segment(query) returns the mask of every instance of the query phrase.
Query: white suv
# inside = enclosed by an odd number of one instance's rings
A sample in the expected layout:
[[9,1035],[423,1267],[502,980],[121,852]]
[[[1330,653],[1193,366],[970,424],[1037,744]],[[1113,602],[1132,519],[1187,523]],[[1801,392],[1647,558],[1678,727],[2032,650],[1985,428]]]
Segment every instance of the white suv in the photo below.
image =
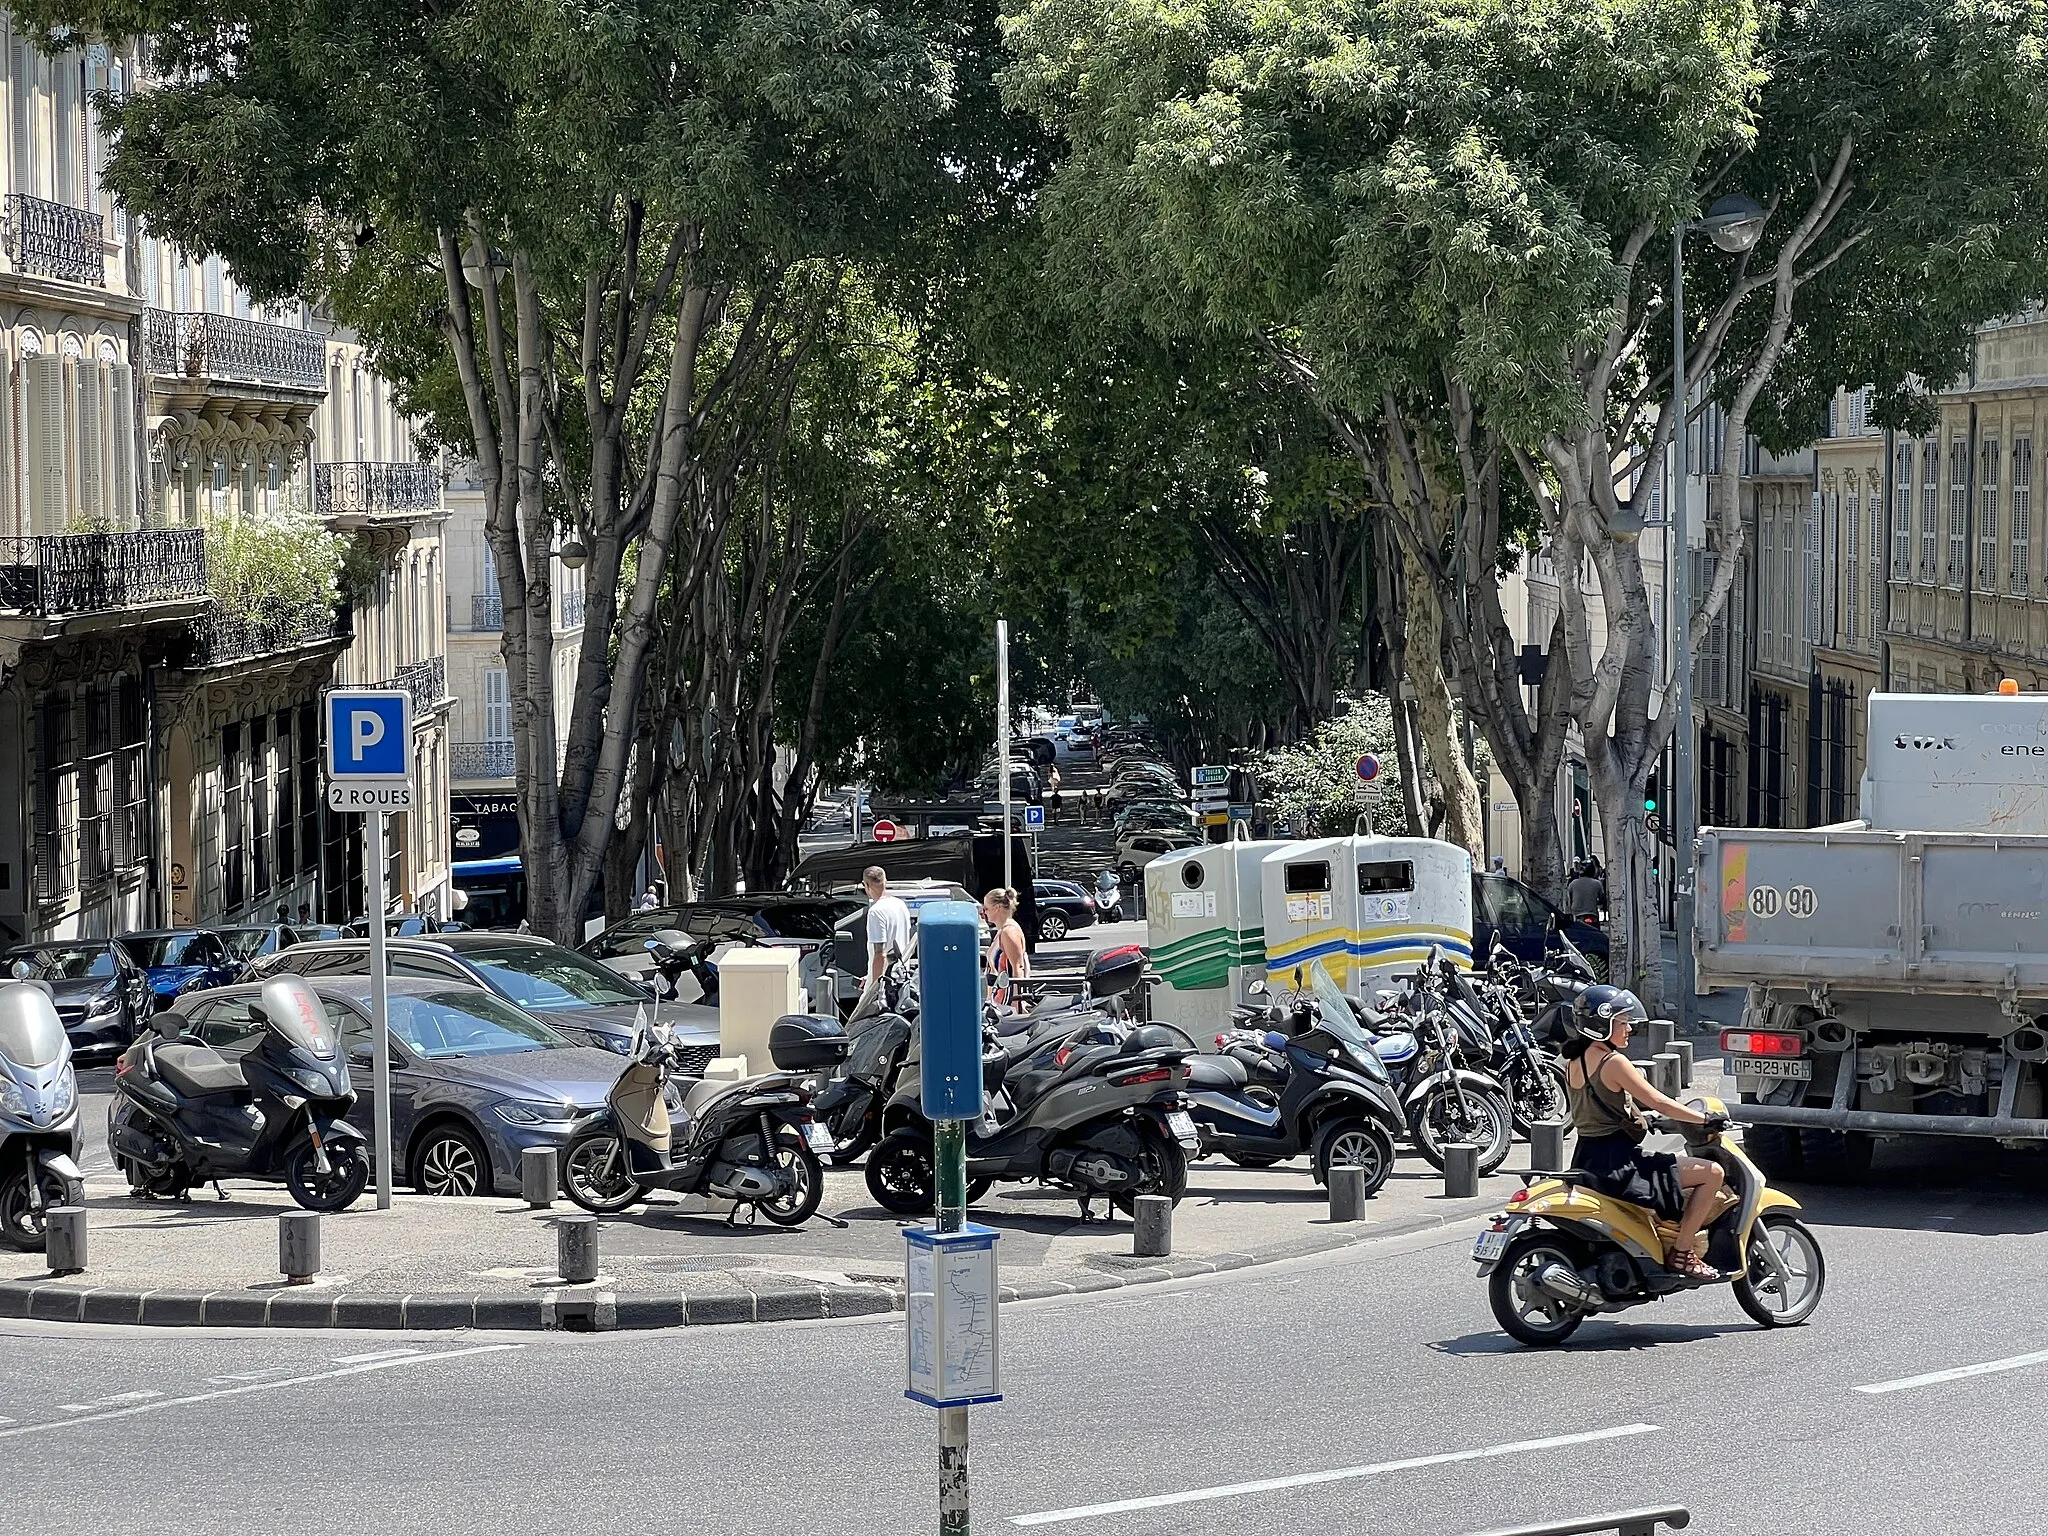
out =
[[1160,829],[1133,829],[1118,837],[1115,850],[1115,867],[1120,877],[1126,880],[1134,880],[1139,872],[1154,859],[1164,854],[1199,845],[1201,840],[1190,833],[1186,834]]

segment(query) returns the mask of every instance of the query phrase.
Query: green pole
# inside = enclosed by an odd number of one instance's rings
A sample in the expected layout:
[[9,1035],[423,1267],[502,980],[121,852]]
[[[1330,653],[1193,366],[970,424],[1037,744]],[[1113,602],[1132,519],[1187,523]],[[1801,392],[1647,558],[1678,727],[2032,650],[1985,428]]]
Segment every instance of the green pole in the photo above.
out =
[[[969,1536],[970,1507],[968,1465],[968,1408],[962,1407],[940,1408],[941,1449],[940,1453],[939,1536]],[[958,1232],[964,1228],[966,1216],[966,1123],[946,1119],[935,1124],[935,1166],[937,1194],[937,1225],[939,1232]]]

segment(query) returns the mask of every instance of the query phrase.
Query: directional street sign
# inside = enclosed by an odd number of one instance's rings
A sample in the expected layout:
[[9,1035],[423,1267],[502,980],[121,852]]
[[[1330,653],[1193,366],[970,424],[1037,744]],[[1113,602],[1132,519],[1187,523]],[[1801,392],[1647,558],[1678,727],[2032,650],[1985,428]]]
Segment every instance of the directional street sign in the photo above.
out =
[[403,690],[334,690],[326,695],[328,805],[342,812],[397,812],[413,810],[410,725],[411,697]]

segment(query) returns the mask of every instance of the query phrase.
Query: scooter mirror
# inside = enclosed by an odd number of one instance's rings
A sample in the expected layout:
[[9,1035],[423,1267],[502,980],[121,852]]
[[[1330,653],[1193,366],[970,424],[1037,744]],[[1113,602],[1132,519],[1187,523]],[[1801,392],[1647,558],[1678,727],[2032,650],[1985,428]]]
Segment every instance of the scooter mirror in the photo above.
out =
[[[167,1041],[175,1041],[184,1033],[189,1021],[174,1009],[165,1009],[154,1015],[149,1022],[148,1028]],[[249,1010],[251,1021],[262,1023],[262,1016],[253,1005]]]
[[1268,990],[1264,979],[1255,979],[1247,986],[1247,994],[1253,996],[1264,996]]
[[25,959],[18,959],[10,966],[10,974],[14,980],[24,982],[30,980],[33,976],[33,966]]

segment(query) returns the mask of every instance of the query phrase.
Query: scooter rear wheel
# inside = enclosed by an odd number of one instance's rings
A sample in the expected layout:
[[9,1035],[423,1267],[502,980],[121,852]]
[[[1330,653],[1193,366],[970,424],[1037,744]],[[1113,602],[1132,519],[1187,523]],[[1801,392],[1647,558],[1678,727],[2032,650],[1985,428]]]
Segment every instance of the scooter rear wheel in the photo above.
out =
[[1149,1122],[1139,1125],[1143,1173],[1138,1188],[1130,1193],[1111,1196],[1111,1202],[1118,1211],[1127,1216],[1135,1211],[1135,1195],[1164,1195],[1175,1205],[1179,1204],[1187,1188],[1187,1158],[1180,1143]]
[[646,1191],[625,1170],[623,1145],[615,1134],[601,1129],[575,1138],[562,1151],[560,1182],[564,1193],[579,1207],[594,1214],[614,1214],[626,1210],[645,1197]]
[[771,1223],[787,1227],[799,1227],[816,1212],[822,1198],[824,1182],[823,1169],[815,1155],[802,1142],[783,1142],[771,1150],[776,1163],[791,1179],[792,1187],[785,1195],[756,1203],[756,1210]]
[[1540,1292],[1532,1279],[1552,1262],[1576,1271],[1577,1260],[1549,1233],[1537,1232],[1512,1240],[1488,1278],[1489,1302],[1497,1322],[1508,1334],[1524,1344],[1539,1347],[1559,1346],[1576,1331],[1587,1315],[1565,1302]]

